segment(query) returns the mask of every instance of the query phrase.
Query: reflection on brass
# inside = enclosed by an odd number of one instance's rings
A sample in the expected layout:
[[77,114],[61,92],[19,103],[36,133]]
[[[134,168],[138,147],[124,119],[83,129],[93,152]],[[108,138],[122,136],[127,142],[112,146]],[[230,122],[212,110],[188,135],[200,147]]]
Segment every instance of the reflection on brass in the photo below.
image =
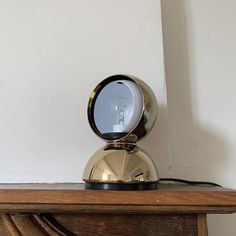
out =
[[146,153],[141,149],[134,144],[120,143],[114,143],[106,144],[106,146],[96,152],[89,161],[84,172],[83,180],[86,182],[107,182],[111,183],[118,182],[132,182],[157,181],[158,179],[157,172],[155,167],[152,161]]

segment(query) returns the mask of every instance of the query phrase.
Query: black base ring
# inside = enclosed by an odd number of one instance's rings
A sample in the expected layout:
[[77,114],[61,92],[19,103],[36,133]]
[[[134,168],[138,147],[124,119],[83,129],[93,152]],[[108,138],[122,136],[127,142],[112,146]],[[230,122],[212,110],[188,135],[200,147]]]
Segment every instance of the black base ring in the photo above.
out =
[[156,182],[152,182],[136,183],[96,183],[88,182],[90,183],[85,183],[85,189],[105,190],[153,190],[157,189],[158,184],[157,180]]

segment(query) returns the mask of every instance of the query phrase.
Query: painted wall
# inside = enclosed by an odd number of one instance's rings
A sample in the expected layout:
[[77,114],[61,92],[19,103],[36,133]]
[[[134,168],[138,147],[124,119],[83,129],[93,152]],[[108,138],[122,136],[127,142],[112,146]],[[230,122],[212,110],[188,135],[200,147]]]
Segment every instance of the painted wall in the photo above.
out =
[[[219,0],[207,0],[203,1],[191,0],[162,0],[162,7],[165,59],[170,135],[170,139],[173,176],[182,178],[213,181],[228,187],[236,188],[236,93],[236,29],[235,25],[236,19],[236,2],[232,0],[223,1]],[[209,216],[209,230],[211,236],[236,236],[236,215],[226,216]]]
[[158,166],[161,175],[166,175],[169,168],[166,96],[164,77],[160,0],[76,0],[18,1],[0,0],[0,126],[0,182],[80,182],[84,167],[90,156],[99,148],[105,144],[92,133],[88,124],[86,111],[88,98],[95,85],[108,76],[119,73],[132,74],[142,79],[152,87],[160,104],[158,124],[151,133],[140,145],[151,154]]

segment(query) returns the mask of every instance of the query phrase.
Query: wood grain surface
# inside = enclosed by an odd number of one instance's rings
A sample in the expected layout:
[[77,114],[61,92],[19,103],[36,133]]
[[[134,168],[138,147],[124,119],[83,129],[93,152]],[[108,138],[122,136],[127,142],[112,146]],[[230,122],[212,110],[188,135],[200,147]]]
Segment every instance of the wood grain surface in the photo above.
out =
[[208,236],[207,218],[206,214],[197,214],[197,221],[198,235],[201,236]]
[[133,235],[138,236],[206,236],[204,235],[198,234],[196,215],[124,215],[120,214],[111,216],[107,215],[66,215],[58,214],[51,216],[37,215],[33,214],[31,215],[15,215],[11,216],[7,215],[2,217],[0,220],[0,230],[1,236],[70,236],[92,236],[96,235],[107,236],[116,236],[114,235],[131,236]]
[[29,213],[33,212],[40,213],[53,213],[57,212],[66,213],[88,213],[92,211],[95,213],[107,213],[114,214],[114,212],[119,213],[139,214],[143,212],[146,214],[191,213],[232,213],[236,212],[236,191],[230,189],[215,187],[208,187],[177,185],[160,185],[158,190],[146,191],[112,191],[90,190],[85,190],[82,184],[20,184],[18,185],[0,184],[0,212],[5,213]]
[[169,185],[165,184],[159,185],[159,189],[155,190],[141,191],[121,191],[99,190],[85,190],[82,184],[46,185],[28,184],[30,185],[0,185],[0,204],[77,204],[85,205],[87,204],[124,205],[141,205],[164,206],[182,205],[183,206],[192,206],[196,205],[201,206],[223,206],[236,207],[236,191],[219,187],[211,187],[176,185]]
[[117,235],[178,236],[208,236],[207,228],[206,213],[231,213],[236,212],[236,191],[229,189],[216,187],[175,185],[160,185],[158,190],[146,191],[117,191],[85,190],[82,184],[1,184],[0,187],[0,236],[69,236],[82,235],[86,236],[95,235],[101,235],[108,236]]

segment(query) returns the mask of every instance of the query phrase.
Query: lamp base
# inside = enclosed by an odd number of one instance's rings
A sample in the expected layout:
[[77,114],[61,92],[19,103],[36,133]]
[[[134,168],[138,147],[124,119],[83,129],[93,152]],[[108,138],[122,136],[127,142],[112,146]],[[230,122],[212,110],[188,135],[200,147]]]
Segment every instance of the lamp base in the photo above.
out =
[[85,183],[85,189],[105,190],[153,190],[157,189],[158,183],[157,181],[153,182],[135,183],[90,183]]
[[119,142],[113,142],[108,144],[96,152],[89,161],[86,166],[84,171],[83,178],[85,185],[85,189],[93,189],[116,190],[148,190],[157,189],[157,185],[159,178],[154,164],[149,156],[134,143]]

